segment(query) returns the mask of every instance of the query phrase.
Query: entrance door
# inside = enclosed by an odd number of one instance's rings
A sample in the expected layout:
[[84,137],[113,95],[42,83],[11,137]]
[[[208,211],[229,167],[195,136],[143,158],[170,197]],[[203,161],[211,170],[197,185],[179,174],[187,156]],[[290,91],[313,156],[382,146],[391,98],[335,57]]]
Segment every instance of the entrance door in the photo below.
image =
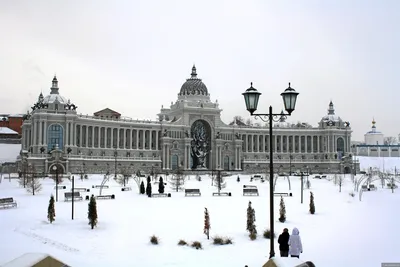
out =
[[228,171],[229,169],[229,158],[230,157],[226,156],[224,158],[224,170]]

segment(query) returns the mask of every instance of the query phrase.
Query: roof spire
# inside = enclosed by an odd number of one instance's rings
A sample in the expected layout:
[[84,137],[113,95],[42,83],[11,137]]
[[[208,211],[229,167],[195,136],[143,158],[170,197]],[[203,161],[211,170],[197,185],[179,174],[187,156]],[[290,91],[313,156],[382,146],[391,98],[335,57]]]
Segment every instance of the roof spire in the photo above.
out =
[[59,91],[58,85],[58,81],[56,75],[54,75],[54,77],[52,81],[51,94],[59,94],[58,89]]
[[197,74],[195,64],[193,64],[191,76],[191,78],[197,78]]
[[335,115],[335,111],[334,106],[332,100],[331,100],[329,104],[328,113],[328,115]]

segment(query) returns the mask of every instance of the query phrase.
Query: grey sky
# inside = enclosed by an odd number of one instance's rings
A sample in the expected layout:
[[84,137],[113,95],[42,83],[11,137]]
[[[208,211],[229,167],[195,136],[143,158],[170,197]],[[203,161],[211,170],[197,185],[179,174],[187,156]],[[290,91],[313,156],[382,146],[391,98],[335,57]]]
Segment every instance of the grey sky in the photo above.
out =
[[241,93],[252,83],[262,93],[259,111],[264,113],[271,104],[277,113],[282,109],[280,94],[286,87],[288,82],[300,93],[297,108],[289,122],[306,121],[315,126],[322,116],[326,114],[329,101],[334,101],[337,115],[350,122],[354,132],[353,139],[362,140],[364,133],[370,129],[372,118],[376,119],[378,128],[387,135],[398,136],[400,123],[396,103],[400,96],[395,75],[399,73],[400,21],[400,1],[338,0],[310,1],[241,1],[231,0],[173,1],[109,1],[97,0],[93,1],[71,0],[67,1],[41,0],[30,1],[6,0],[0,2],[0,81],[1,99],[0,113],[25,113],[41,91],[46,95],[50,92],[52,76],[56,73],[59,80],[60,93],[79,106],[78,113],[91,114],[107,106],[131,118],[154,119],[162,105],[167,106],[175,100],[182,84],[190,75],[192,64],[196,64],[198,75],[207,86],[213,100],[217,99],[223,111],[222,118],[228,123],[234,115],[248,116]]

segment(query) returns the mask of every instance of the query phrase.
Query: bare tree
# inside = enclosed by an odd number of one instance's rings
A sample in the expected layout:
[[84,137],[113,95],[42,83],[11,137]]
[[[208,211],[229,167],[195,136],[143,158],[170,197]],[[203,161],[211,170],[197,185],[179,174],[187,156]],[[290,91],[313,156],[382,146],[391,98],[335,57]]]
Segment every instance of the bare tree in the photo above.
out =
[[171,188],[175,190],[177,192],[184,189],[184,185],[186,178],[181,168],[182,167],[178,167],[175,172],[171,177],[169,181],[170,183]]
[[135,174],[132,179],[135,181],[138,187],[140,193],[140,188],[141,182],[144,181],[142,180],[146,178],[145,175],[141,174],[141,171],[139,170],[137,170]]
[[121,167],[120,175],[117,175],[116,181],[122,186],[125,187],[127,186],[125,185],[129,183],[129,177],[130,179],[132,175],[130,169],[127,167],[123,167],[122,169]]
[[337,180],[337,184],[339,187],[339,192],[341,192],[341,190],[344,180],[344,175],[336,175],[335,173],[335,176]]
[[384,140],[384,144],[387,145],[392,145],[397,144],[397,139],[396,137],[388,136],[389,137],[385,137]]
[[222,173],[217,173],[216,178],[216,183],[213,185],[217,187],[218,191],[218,192],[226,187],[226,182],[224,178],[223,177]]
[[32,193],[32,195],[35,195],[35,193],[39,192],[42,190],[42,186],[39,180],[39,177],[36,177],[35,168],[34,166],[30,166],[28,169],[29,171],[28,175],[29,174],[26,186],[26,189],[28,193]]

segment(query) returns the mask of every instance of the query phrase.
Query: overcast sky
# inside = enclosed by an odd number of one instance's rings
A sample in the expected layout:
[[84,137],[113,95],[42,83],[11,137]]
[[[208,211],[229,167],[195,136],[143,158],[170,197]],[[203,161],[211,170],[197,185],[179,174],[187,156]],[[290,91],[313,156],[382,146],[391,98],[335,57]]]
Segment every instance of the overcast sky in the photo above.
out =
[[235,115],[249,117],[241,94],[250,86],[250,81],[262,93],[258,112],[266,112],[270,104],[278,113],[283,107],[280,94],[290,83],[300,93],[297,106],[289,122],[305,121],[315,126],[326,113],[330,99],[335,104],[336,114],[350,122],[353,130],[353,140],[362,140],[364,133],[370,129],[373,116],[377,122],[377,127],[388,136],[397,136],[400,132],[400,118],[398,108],[400,92],[397,88],[400,69],[400,1],[373,0],[245,1],[228,0],[174,1],[70,0],[66,1],[42,0],[31,1],[3,0],[0,4],[0,88],[1,92],[0,113],[25,113],[42,90],[44,95],[49,94],[53,74],[57,74],[61,94],[77,105],[79,113],[90,114],[107,107],[133,118],[155,119],[162,105],[167,106],[176,99],[182,85],[190,75],[192,64],[196,64],[198,75],[206,85],[213,101],[217,99],[222,109],[222,119],[228,124]]

